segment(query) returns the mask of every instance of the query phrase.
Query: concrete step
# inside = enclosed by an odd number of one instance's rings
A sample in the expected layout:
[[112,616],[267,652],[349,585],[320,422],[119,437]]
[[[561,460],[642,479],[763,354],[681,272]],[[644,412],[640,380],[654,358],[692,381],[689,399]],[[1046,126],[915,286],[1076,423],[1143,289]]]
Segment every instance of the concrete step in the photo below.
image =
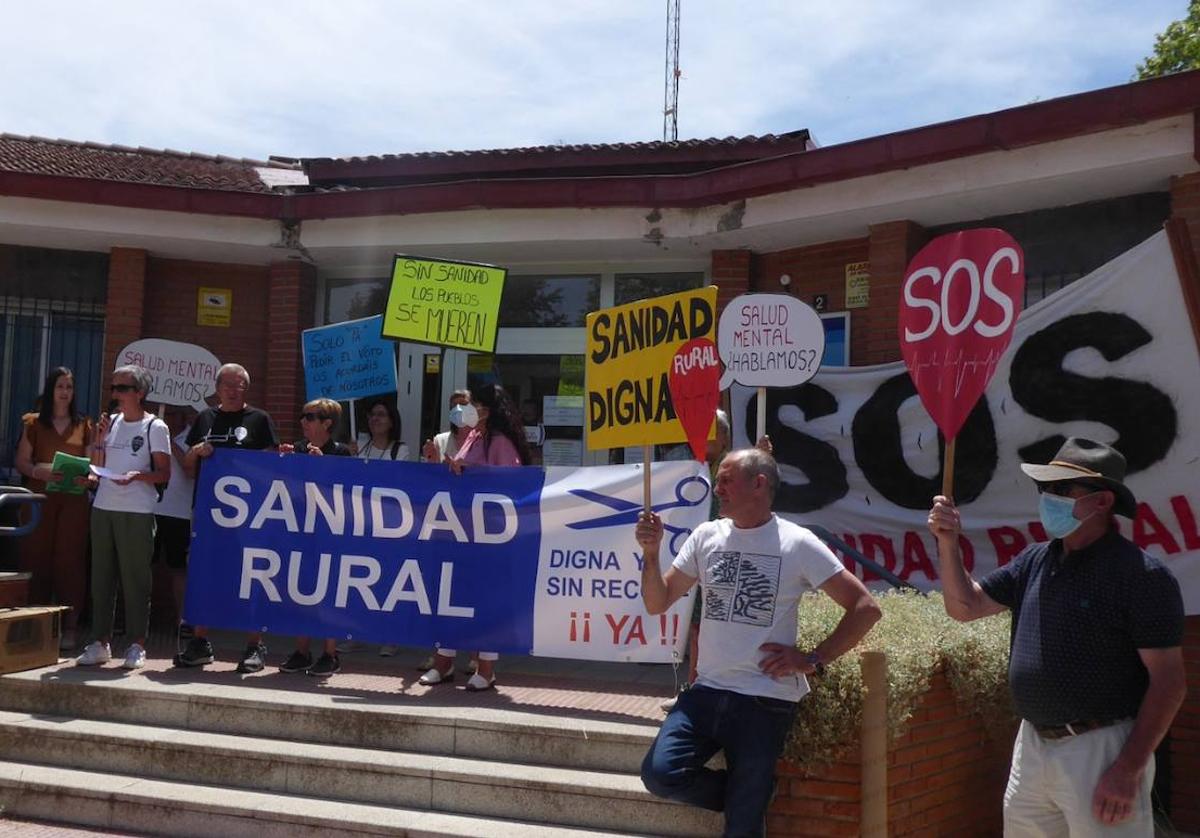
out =
[[519,759],[527,764],[635,773],[658,728],[654,725],[583,717],[533,708],[522,710],[505,706],[455,705],[395,694],[342,694],[335,688],[306,693],[256,686],[257,677],[242,680],[215,673],[155,673],[128,678],[121,670],[80,668],[69,665],[8,675],[0,678],[0,709],[173,728],[337,745],[499,760]]
[[168,780],[179,780],[259,791],[511,819],[589,829],[621,830],[634,823],[664,835],[716,834],[721,822],[709,813],[658,800],[645,791],[636,775],[495,761],[457,756],[319,744],[117,722],[0,710],[0,753],[10,760]]
[[639,825],[631,821],[626,829],[615,831],[580,830],[566,827],[362,804],[103,773],[0,761],[0,808],[12,817],[64,822],[147,834],[207,838],[316,838],[348,836],[384,836],[480,838],[600,838],[652,834],[638,831]]

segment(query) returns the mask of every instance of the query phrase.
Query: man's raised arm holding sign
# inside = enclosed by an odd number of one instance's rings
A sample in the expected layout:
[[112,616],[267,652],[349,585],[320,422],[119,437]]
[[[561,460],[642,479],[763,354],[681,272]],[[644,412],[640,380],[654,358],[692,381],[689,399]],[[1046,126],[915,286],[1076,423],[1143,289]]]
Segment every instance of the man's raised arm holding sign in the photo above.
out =
[[[697,682],[677,700],[642,765],[642,779],[648,790],[656,795],[725,813],[727,834],[760,835],[774,784],[774,768],[790,730],[798,701],[809,691],[806,675],[823,673],[825,665],[855,646],[882,614],[869,592],[809,530],[775,516],[770,509],[780,480],[774,457],[759,449],[747,449],[727,454],[718,471],[715,491],[723,518],[703,524],[688,538],[665,576],[658,565],[664,525],[656,513],[641,513],[635,534],[643,550],[642,595],[649,613],[661,613],[699,581],[704,593]],[[825,592],[847,612],[832,633],[812,651],[804,652],[795,647],[800,596],[817,588]],[[724,749],[728,770],[709,770],[704,764],[716,751]]]

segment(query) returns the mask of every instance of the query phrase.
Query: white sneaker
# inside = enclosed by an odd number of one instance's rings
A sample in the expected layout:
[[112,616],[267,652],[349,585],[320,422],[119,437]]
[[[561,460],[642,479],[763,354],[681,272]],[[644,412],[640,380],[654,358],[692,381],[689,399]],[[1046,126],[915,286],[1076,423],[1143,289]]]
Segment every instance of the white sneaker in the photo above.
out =
[[392,657],[396,655],[400,648],[400,646],[396,644],[383,644],[379,650],[379,656],[384,657]]
[[131,670],[144,668],[146,657],[145,649],[138,643],[132,643],[127,649],[124,661],[122,665],[124,669]]
[[111,658],[111,652],[109,644],[98,641],[94,641],[86,647],[83,652],[76,660],[77,665],[82,665],[86,666],[97,665],[108,662]]
[[340,642],[336,645],[336,651],[341,654],[353,653],[361,651],[368,645],[364,642],[351,639]]

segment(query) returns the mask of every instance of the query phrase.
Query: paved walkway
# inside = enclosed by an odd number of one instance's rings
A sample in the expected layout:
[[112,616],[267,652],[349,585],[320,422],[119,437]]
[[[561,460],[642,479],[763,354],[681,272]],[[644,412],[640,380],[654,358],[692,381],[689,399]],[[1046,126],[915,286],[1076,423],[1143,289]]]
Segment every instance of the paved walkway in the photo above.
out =
[[[415,666],[430,654],[430,649],[402,647],[394,657],[379,657],[379,645],[369,644],[361,651],[341,654],[342,670],[327,680],[279,672],[278,665],[293,651],[292,637],[268,637],[268,666],[263,672],[243,676],[234,670],[244,644],[243,635],[230,632],[213,632],[217,661],[201,669],[175,669],[170,662],[177,646],[173,637],[151,637],[145,669],[133,673],[122,670],[119,659],[125,645],[119,641],[113,643],[114,661],[102,667],[86,668],[87,680],[147,679],[177,688],[192,682],[205,685],[317,695],[399,706],[484,707],[549,715],[565,715],[655,726],[664,717],[659,705],[676,691],[678,682],[686,676],[686,662],[677,671],[671,665],[580,661],[504,654],[497,666],[497,689],[483,693],[465,691],[467,654],[460,653],[453,683],[429,687],[417,683],[422,672]],[[71,677],[74,666],[64,659],[59,666],[64,676]]]

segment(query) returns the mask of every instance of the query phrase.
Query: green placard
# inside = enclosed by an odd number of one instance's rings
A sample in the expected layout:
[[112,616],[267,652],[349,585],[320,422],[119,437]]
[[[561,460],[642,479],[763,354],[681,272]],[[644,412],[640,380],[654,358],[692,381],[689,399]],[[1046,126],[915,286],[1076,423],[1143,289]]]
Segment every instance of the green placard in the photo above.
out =
[[497,320],[507,269],[476,263],[430,259],[399,254],[395,258],[389,295],[384,314],[382,333],[385,337],[412,342],[494,353],[497,335]]
[[51,466],[51,471],[62,475],[62,480],[58,483],[51,481],[46,484],[45,491],[79,495],[84,493],[87,489],[74,483],[74,478],[89,474],[90,458],[70,455],[60,451],[56,451]]

